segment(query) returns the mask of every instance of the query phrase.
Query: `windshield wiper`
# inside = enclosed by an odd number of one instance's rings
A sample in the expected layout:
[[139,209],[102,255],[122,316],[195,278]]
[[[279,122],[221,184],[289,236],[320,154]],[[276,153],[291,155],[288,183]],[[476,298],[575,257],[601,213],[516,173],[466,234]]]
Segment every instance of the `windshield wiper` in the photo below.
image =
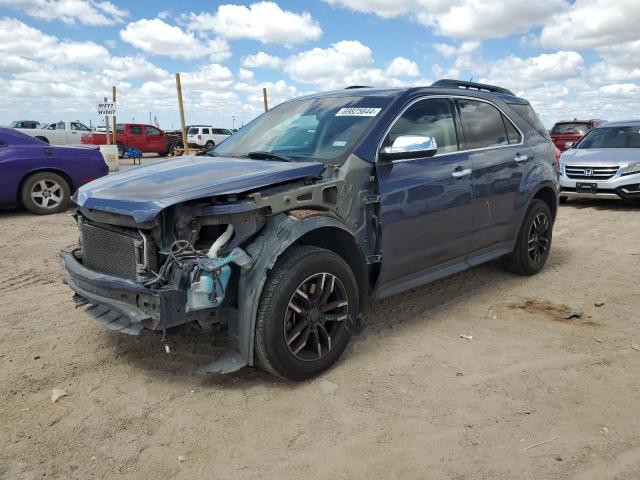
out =
[[272,152],[264,151],[250,151],[245,156],[252,159],[274,159],[287,162],[291,162],[295,160],[294,159],[284,154],[277,154]]

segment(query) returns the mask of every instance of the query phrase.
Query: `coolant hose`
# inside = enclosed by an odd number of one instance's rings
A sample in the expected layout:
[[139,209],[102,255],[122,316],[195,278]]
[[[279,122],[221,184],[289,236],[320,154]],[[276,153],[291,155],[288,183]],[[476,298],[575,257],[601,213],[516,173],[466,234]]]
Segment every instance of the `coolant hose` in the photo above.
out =
[[224,233],[217,238],[211,246],[207,254],[207,258],[215,258],[218,256],[218,252],[223,246],[227,244],[233,234],[234,230],[233,225],[230,223]]

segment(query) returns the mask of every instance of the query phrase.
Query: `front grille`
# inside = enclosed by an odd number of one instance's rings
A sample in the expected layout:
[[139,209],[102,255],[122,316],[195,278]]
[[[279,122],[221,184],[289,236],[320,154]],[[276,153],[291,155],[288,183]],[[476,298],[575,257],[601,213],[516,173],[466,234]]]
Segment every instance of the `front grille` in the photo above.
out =
[[620,166],[571,166],[565,165],[565,173],[568,178],[586,180],[607,180],[613,177],[617,172]]
[[149,264],[155,256],[155,250],[148,245],[145,253],[143,237],[137,232],[122,232],[87,223],[83,221],[80,225],[82,244],[83,262],[85,266],[92,270],[135,281],[139,279],[139,265],[147,265],[152,268]]

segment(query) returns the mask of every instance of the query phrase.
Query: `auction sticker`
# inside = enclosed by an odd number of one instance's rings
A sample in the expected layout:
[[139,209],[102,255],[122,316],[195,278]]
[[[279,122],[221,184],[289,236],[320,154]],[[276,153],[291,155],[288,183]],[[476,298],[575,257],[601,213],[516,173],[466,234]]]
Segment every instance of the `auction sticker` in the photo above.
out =
[[361,108],[354,107],[350,108],[341,108],[334,116],[350,116],[369,117],[373,117],[377,115],[381,110],[381,108]]

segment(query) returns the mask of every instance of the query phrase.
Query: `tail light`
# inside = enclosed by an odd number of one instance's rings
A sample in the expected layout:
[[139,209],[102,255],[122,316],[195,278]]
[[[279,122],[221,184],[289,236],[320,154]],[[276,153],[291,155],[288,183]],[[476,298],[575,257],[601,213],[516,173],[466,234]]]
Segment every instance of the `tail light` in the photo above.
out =
[[559,175],[561,173],[560,168],[560,160],[561,152],[554,144],[555,162],[556,170]]

